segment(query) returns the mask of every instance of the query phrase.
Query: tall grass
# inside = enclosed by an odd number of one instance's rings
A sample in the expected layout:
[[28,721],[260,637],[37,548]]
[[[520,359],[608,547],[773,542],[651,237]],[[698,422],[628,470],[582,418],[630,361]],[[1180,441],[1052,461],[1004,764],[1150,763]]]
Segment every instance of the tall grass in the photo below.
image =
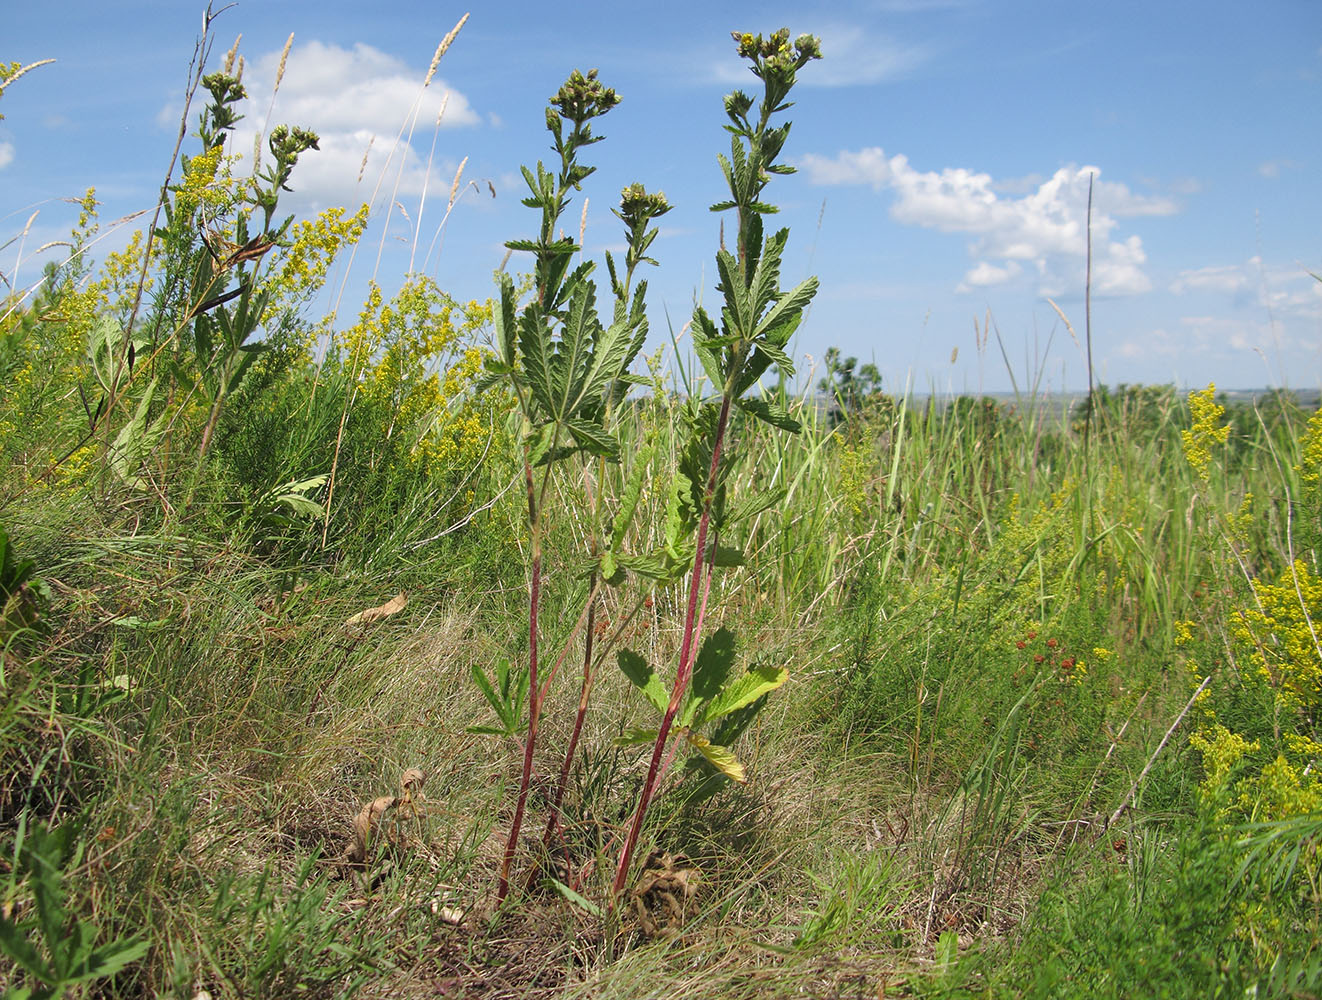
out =
[[[721,545],[743,550],[743,565],[713,578],[713,609],[742,635],[740,662],[788,667],[791,678],[737,739],[748,784],[720,786],[700,759],[676,761],[639,830],[642,871],[695,880],[670,937],[649,941],[636,911],[648,898],[626,883],[614,949],[600,915],[650,762],[615,738],[643,722],[628,680],[601,670],[583,714],[573,669],[546,688],[539,741],[554,748],[581,740],[567,779],[528,768],[528,808],[551,813],[563,836],[516,845],[552,890],[488,922],[527,749],[516,729],[494,740],[470,732],[490,719],[471,673],[528,653],[522,463],[502,400],[474,389],[490,307],[455,302],[425,282],[323,327],[289,314],[219,410],[116,382],[124,407],[99,417],[96,356],[83,356],[86,334],[121,308],[71,279],[3,308],[0,495],[10,557],[0,567],[0,919],[45,961],[76,921],[132,959],[85,988],[95,996],[405,996],[471,992],[498,996],[1107,995],[1317,995],[1317,947],[1288,948],[1317,929],[1316,824],[1308,813],[1242,823],[1234,812],[1276,750],[1272,731],[1311,732],[1256,674],[1233,624],[1266,580],[1299,558],[1317,572],[1317,511],[1309,508],[1309,409],[1282,395],[1233,410],[1206,479],[1185,457],[1191,410],[1172,387],[1098,387],[1084,412],[1026,390],[1012,401],[903,394],[855,396],[842,420],[812,394],[763,388],[802,428],[789,436],[751,420],[732,425],[730,495],[783,494],[780,503],[733,525]],[[627,493],[629,464],[556,465],[545,479],[545,576],[539,614],[544,648],[561,650],[576,632],[590,586],[583,560],[607,498]],[[668,358],[611,416],[623,455],[650,457],[628,541],[634,552],[664,547],[669,489],[684,457],[682,359]],[[587,622],[655,662],[678,656],[688,594],[678,580],[635,593],[603,592]],[[1187,732],[1210,732],[1206,715],[1176,723],[1202,675],[1215,677],[1196,710],[1259,741],[1218,793]],[[57,830],[65,921],[43,925],[23,841],[28,829]],[[138,410],[163,430],[133,452],[112,446]],[[382,798],[392,804],[356,855],[354,817]],[[32,985],[16,945],[0,963],[5,988]],[[421,798],[396,793],[411,767],[426,772]],[[316,326],[327,339],[315,360],[305,335]],[[403,590],[404,606],[358,618]]]

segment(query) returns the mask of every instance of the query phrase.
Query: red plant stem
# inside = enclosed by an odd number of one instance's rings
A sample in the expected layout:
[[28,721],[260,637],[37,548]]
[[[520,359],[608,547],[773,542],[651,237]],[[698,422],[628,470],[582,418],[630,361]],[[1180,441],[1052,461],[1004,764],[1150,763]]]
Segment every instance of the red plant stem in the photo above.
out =
[[575,723],[565,755],[542,842],[549,846],[551,837],[559,823],[560,812],[574,755],[579,741],[594,680],[592,661],[594,635],[593,630],[596,603],[594,598],[588,609],[588,625],[585,643],[583,667],[583,677],[578,708]]
[[660,765],[673,721],[692,674],[694,637],[701,625],[698,616],[699,597],[702,592],[706,559],[705,547],[711,508],[714,497],[722,445],[732,402],[732,387],[727,384],[717,425],[709,473],[703,500],[703,511],[699,521],[683,639],[672,693],[657,736],[647,775],[630,831],[621,854],[613,887],[612,901],[623,892],[637,841],[654,792]]
[[497,906],[503,904],[509,889],[509,873],[518,843],[530,784],[536,735],[542,697],[537,678],[538,634],[537,624],[540,593],[541,549],[540,530],[532,466],[525,448],[525,478],[527,490],[532,553],[531,564],[529,627],[529,726],[524,748],[524,758],[517,804],[502,862],[498,885]]

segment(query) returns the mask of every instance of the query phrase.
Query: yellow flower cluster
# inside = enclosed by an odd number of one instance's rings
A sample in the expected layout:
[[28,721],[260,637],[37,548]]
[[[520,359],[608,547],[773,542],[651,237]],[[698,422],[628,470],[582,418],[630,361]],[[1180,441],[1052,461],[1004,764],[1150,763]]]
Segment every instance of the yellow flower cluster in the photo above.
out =
[[482,369],[485,352],[472,345],[473,334],[491,321],[492,303],[471,302],[461,309],[426,276],[413,276],[388,302],[374,282],[356,324],[335,338],[342,362],[355,378],[362,400],[389,414],[388,438],[404,434],[410,460],[426,471],[477,456],[491,429],[474,407],[465,403],[467,391]]
[[370,206],[363,204],[354,214],[346,216],[345,209],[337,207],[324,210],[314,219],[300,221],[293,226],[289,235],[290,245],[280,253],[276,269],[267,286],[272,290],[271,311],[275,313],[306,303],[324,286],[331,266],[341,251],[357,244],[368,222]]
[[199,207],[211,209],[210,215],[221,214],[233,206],[237,197],[236,186],[225,157],[223,146],[217,146],[188,160],[185,167],[183,182],[176,188],[175,213],[176,218],[190,218]]
[[1322,486],[1322,408],[1313,413],[1307,425],[1302,441],[1302,450],[1301,461],[1296,470],[1305,484],[1311,486]]
[[1189,399],[1192,420],[1190,428],[1182,431],[1183,447],[1186,459],[1202,481],[1206,483],[1209,479],[1212,445],[1225,445],[1229,434],[1229,426],[1220,424],[1225,408],[1215,401],[1215,385],[1210,383],[1206,389],[1190,394]]
[[1231,631],[1250,661],[1289,707],[1300,709],[1314,718],[1322,705],[1322,646],[1318,630],[1322,625],[1322,578],[1315,576],[1304,561],[1296,560],[1293,565],[1284,569],[1274,583],[1255,579],[1252,583],[1258,606],[1242,610],[1231,623]]

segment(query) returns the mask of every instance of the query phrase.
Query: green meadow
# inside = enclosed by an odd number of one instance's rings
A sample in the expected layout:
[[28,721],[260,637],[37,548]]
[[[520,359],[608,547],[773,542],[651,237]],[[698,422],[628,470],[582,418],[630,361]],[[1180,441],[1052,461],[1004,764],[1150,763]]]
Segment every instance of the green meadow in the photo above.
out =
[[[318,136],[292,124],[270,130],[255,168],[228,147],[244,89],[234,51],[194,67],[182,140],[157,207],[118,251],[102,253],[96,193],[87,192],[65,250],[34,285],[0,290],[0,987],[6,997],[1175,997],[1315,997],[1322,994],[1322,566],[1322,421],[1316,396],[1104,384],[1065,402],[1022,375],[1012,396],[956,397],[893,391],[851,357],[796,372],[793,339],[826,273],[793,286],[779,271],[791,233],[777,229],[774,204],[793,140],[785,114],[793,86],[831,52],[787,32],[733,37],[757,87],[708,110],[730,137],[711,157],[728,192],[707,307],[669,323],[647,313],[646,280],[665,196],[633,184],[616,204],[624,250],[595,262],[581,255],[572,200],[593,189],[593,157],[619,97],[594,73],[572,73],[547,106],[543,162],[525,167],[527,223],[482,300],[459,300],[427,276],[401,275],[335,314],[311,306],[352,268],[367,208],[293,218],[279,204]],[[23,100],[18,63],[0,65],[5,111]]]

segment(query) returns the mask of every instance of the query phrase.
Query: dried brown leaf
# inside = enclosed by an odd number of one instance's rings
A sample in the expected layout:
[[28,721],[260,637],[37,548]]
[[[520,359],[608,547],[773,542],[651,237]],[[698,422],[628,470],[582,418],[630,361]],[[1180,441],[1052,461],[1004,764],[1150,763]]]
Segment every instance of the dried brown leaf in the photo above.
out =
[[404,609],[407,603],[407,597],[405,592],[401,592],[393,598],[379,606],[362,611],[352,616],[344,623],[348,626],[363,625],[380,620],[395,614]]
[[387,812],[396,805],[397,799],[392,796],[383,796],[365,804],[353,821],[354,842],[349,851],[349,860],[360,863],[366,860],[372,836],[379,831],[382,820]]
[[425,782],[425,774],[421,769],[415,768],[410,768],[404,772],[401,778],[401,786],[405,791],[415,794],[420,790]]

